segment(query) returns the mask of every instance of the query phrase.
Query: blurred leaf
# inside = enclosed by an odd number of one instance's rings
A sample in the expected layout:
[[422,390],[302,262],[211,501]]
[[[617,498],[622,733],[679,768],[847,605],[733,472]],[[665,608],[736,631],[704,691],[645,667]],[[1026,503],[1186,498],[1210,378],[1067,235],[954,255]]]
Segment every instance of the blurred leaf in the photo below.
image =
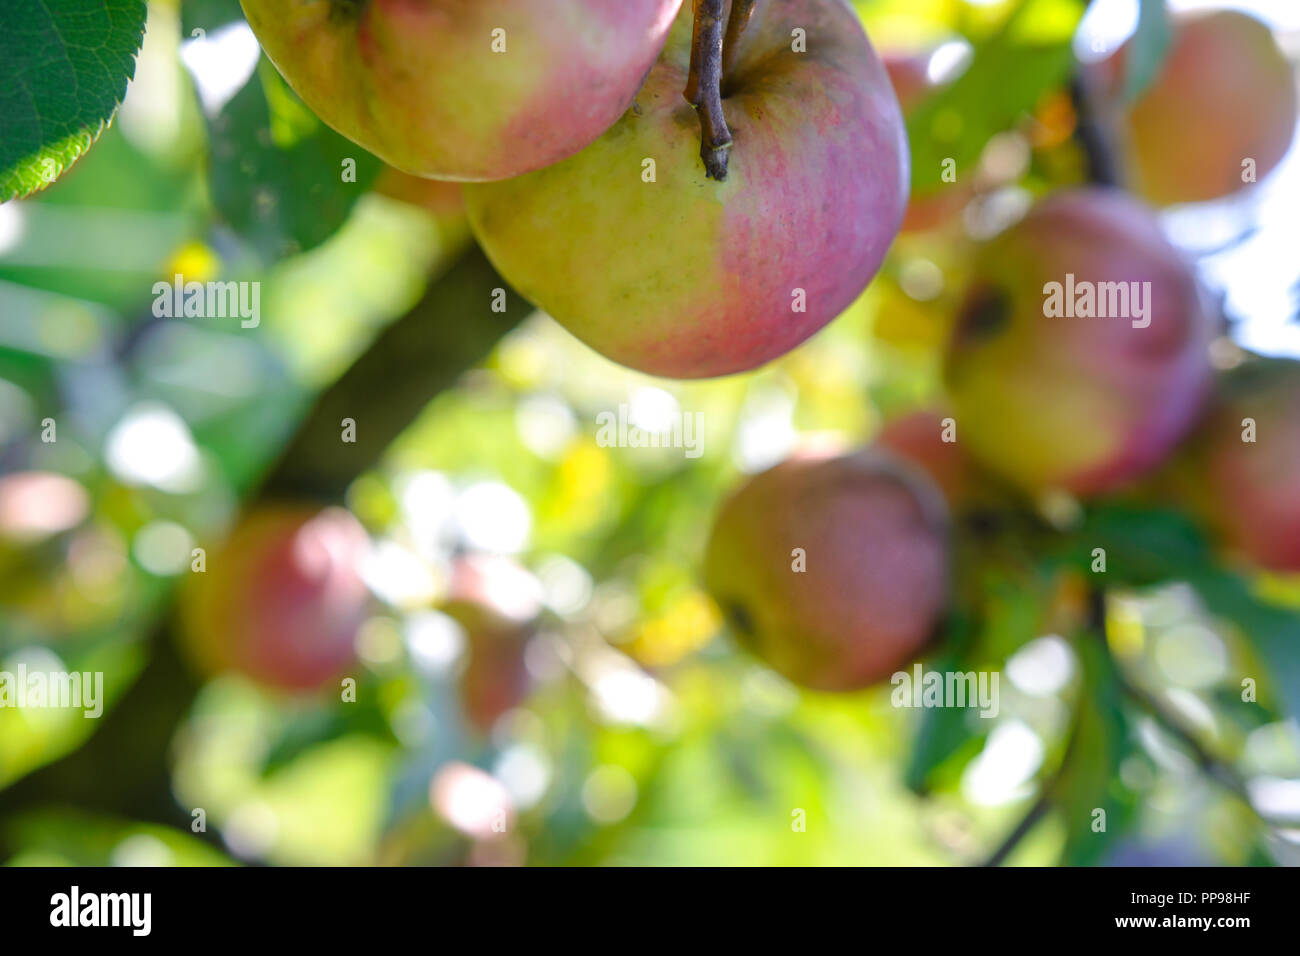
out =
[[1247,581],[1220,566],[1190,519],[1178,513],[1120,505],[1097,509],[1071,541],[1070,558],[1082,568],[1090,567],[1092,548],[1106,548],[1107,563],[1106,581],[1135,586],[1146,586],[1184,580],[1196,589],[1210,611],[1235,624],[1269,669],[1266,682],[1275,689],[1281,707],[1292,716],[1300,716],[1300,616],[1295,611],[1272,604],[1256,595]]
[[[1048,794],[1064,818],[1066,839],[1062,862],[1069,865],[1095,865],[1131,821],[1134,805],[1132,795],[1119,784],[1119,768],[1130,747],[1127,722],[1121,702],[1122,692],[1110,656],[1097,638],[1086,635],[1074,645],[1082,666],[1083,676],[1073,729],[1060,773],[1048,787]],[[1105,829],[1094,829],[1098,810],[1105,811]]]
[[6,843],[19,849],[8,865],[57,866],[166,866],[177,867],[200,866],[234,866],[233,861],[190,834],[164,826],[124,821],[72,811],[37,811],[17,818],[5,827]]
[[135,71],[135,59],[143,38],[147,7],[142,0],[11,0],[6,4],[4,30],[0,32],[0,59],[7,75],[0,96],[0,203],[45,188],[86,152],[111,120]]
[[[321,123],[283,81],[265,57],[252,78],[209,123],[212,153],[211,188],[214,203],[223,219],[268,262],[310,249],[329,239],[344,222],[357,199],[364,193],[382,165],[374,156]],[[355,181],[344,181],[344,175],[355,163]]]
[[1178,512],[1118,504],[1098,508],[1089,514],[1082,528],[1072,534],[1067,549],[1068,558],[1087,574],[1092,575],[1093,551],[1099,547],[1105,551],[1106,569],[1102,583],[1144,586],[1188,578],[1211,564],[1211,556],[1203,538],[1190,519]]
[[[86,718],[83,710],[49,709],[27,713],[15,708],[0,708],[0,790],[38,768],[54,762],[80,747],[107,722],[103,719]],[[103,674],[104,717],[108,716],[145,666],[145,653],[137,641],[120,639],[134,637],[128,629],[115,640],[90,649],[84,654],[62,661],[69,671]],[[7,619],[0,615],[0,638],[9,638],[14,633]]]
[[242,10],[238,0],[184,0],[181,4],[181,20],[182,40],[195,38],[195,31],[200,31],[199,36],[244,19]]
[[1135,101],[1157,76],[1171,42],[1170,26],[1164,0],[1140,0],[1140,10],[1137,30],[1128,44],[1128,52],[1125,64],[1126,72],[1123,89],[1123,98],[1130,102]]
[[[980,751],[980,743],[987,734],[973,732],[967,708],[951,707],[923,708],[904,776],[907,786],[915,792],[923,793],[931,789],[936,772],[956,755],[960,755],[962,766]],[[954,615],[944,639],[944,645],[951,648],[950,652],[928,664],[929,669],[941,672],[962,672],[972,669],[971,647],[974,627],[968,616]]]
[[918,194],[943,186],[944,161],[954,159],[959,175],[974,166],[991,136],[1011,128],[1035,108],[1043,94],[1066,83],[1073,61],[1070,31],[1058,30],[1048,37],[1040,29],[1029,36],[1021,29],[1024,20],[1030,20],[1042,4],[1033,0],[1018,7],[997,32],[985,40],[976,42],[969,67],[959,78],[919,104],[906,121],[912,152],[912,190]]
[[350,735],[374,737],[390,745],[397,744],[390,725],[374,693],[361,693],[357,702],[345,707],[331,706],[305,712],[283,726],[278,736],[269,742],[269,749],[263,765],[263,774],[269,776],[287,767],[304,754],[319,744]]
[[1247,582],[1230,572],[1208,567],[1189,579],[1211,612],[1235,624],[1268,670],[1261,683],[1274,691],[1281,709],[1295,719],[1300,718],[1300,616],[1295,611],[1271,605],[1254,596]]

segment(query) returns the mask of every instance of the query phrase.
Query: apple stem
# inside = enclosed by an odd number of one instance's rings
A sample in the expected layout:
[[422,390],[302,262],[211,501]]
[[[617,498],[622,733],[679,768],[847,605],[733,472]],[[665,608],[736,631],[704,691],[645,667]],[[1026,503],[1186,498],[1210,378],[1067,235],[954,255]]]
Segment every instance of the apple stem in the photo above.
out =
[[[692,48],[689,74],[684,96],[698,111],[701,128],[701,157],[704,163],[707,177],[722,181],[727,177],[728,153],[733,141],[723,113],[721,92],[723,49],[724,9],[725,0],[695,0]],[[741,0],[742,8],[747,0]]]
[[739,40],[751,21],[756,0],[733,0],[723,44],[722,67],[722,77],[724,81],[732,72],[739,44]]

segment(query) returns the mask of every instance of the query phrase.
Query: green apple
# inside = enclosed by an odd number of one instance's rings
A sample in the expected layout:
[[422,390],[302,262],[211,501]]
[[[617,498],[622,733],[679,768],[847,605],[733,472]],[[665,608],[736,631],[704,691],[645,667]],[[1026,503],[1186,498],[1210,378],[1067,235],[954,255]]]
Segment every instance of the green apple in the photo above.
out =
[[310,108],[334,129],[404,172],[430,178],[475,181],[506,178],[553,163],[580,150],[604,132],[628,106],[660,50],[682,0],[241,0],[247,19],[267,55]]
[[759,0],[721,84],[723,112],[733,138],[726,179],[709,178],[701,158],[700,120],[683,95],[691,62],[692,20],[685,9],[631,109],[594,144],[568,160],[516,179],[466,187],[471,225],[489,257],[513,286],[598,352],[622,364],[657,375],[682,378],[717,376],[756,368],[790,350],[840,314],[870,282],[898,230],[907,200],[907,146],[898,104],[886,73],[851,9],[840,0]]

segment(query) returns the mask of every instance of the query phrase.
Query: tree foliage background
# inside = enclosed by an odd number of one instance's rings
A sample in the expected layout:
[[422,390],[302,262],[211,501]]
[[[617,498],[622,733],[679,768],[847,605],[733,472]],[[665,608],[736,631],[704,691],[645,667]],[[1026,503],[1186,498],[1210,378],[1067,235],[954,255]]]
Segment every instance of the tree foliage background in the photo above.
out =
[[[1047,536],[993,535],[981,546],[973,592],[927,665],[1002,673],[1000,714],[891,707],[889,686],[848,696],[800,692],[736,648],[697,574],[715,505],[741,475],[769,466],[809,434],[868,442],[885,420],[936,401],[939,358],[970,243],[1007,208],[1088,177],[1069,88],[1083,36],[1109,43],[1102,18],[1082,33],[1080,0],[859,0],[856,5],[878,49],[966,44],[966,70],[909,116],[915,195],[944,195],[943,160],[954,159],[964,205],[943,227],[900,238],[879,277],[848,312],[798,350],[755,373],[693,384],[652,379],[604,361],[511,292],[506,312],[490,311],[492,291],[505,285],[475,248],[456,205],[409,201],[374,159],[315,120],[263,57],[230,1],[151,2],[132,81],[110,125],[119,89],[72,53],[64,66],[90,100],[68,105],[50,88],[24,111],[0,98],[0,184],[8,195],[48,187],[0,206],[0,470],[67,475],[81,491],[54,503],[56,530],[36,538],[3,533],[15,519],[0,497],[0,666],[104,672],[109,705],[102,721],[71,712],[0,709],[0,858],[12,864],[436,863],[633,864],[1295,863],[1300,857],[1300,582],[1222,570],[1181,516],[1145,505],[1102,504]],[[175,603],[195,547],[215,548],[243,507],[281,498],[345,505],[368,529],[375,611],[358,644],[357,699],[274,693],[236,675],[201,672],[178,643]],[[1251,197],[1167,215],[1170,231],[1196,253],[1241,343],[1298,353],[1294,328],[1270,311],[1270,282],[1293,311],[1299,164],[1295,156]],[[439,605],[455,554],[510,553],[538,580],[547,610],[526,657],[532,686],[524,704],[482,732],[465,719]],[[173,277],[261,282],[261,322],[156,317],[152,287]],[[596,416],[623,406],[648,429],[698,412],[702,453],[600,445]],[[1109,553],[1108,639],[1082,637],[1074,628],[1097,541]],[[145,26],[143,3],[89,0],[121,56]],[[513,820],[506,836],[476,831],[454,807],[497,786]],[[1139,3],[1137,74],[1159,68],[1162,10]],[[30,49],[51,27],[34,4],[16,4],[14,50]],[[57,141],[34,150],[30,133],[44,118],[62,124]],[[355,445],[338,441],[343,417],[359,423]],[[1258,699],[1243,701],[1242,678],[1258,682]],[[438,778],[452,803],[429,801]]]

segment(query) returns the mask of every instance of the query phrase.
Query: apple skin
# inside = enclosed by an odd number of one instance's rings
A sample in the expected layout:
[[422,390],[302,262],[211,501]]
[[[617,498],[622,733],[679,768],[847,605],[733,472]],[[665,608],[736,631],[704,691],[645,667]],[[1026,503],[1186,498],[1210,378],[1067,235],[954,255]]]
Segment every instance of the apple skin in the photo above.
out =
[[[629,105],[660,49],[682,0],[288,0],[241,0],[246,17],[267,55],[302,99],[328,125],[400,170],[422,177],[468,181],[501,179],[545,166],[580,150],[604,132]],[[505,30],[506,52],[493,52],[494,30]]]
[[462,710],[479,730],[489,730],[499,717],[523,703],[532,687],[525,656],[527,641],[536,634],[541,615],[540,584],[526,569],[507,557],[475,554],[458,557],[453,564],[448,596],[439,609],[460,624],[466,636],[466,663],[459,680]]
[[[1170,469],[1170,480],[1163,485],[1185,501],[1226,551],[1252,565],[1279,572],[1300,572],[1300,361],[1255,358],[1221,377],[1210,411],[1189,440],[1186,451]],[[1244,418],[1255,421],[1255,443],[1243,442]]]
[[276,504],[259,507],[244,516],[223,544],[208,554],[205,573],[193,573],[182,600],[182,625],[188,645],[201,665],[210,672],[237,671],[270,688],[293,692],[315,691],[342,674],[355,659],[355,639],[370,610],[369,593],[358,568],[369,546],[365,531],[347,511],[335,507],[319,511],[307,507]]
[[[1159,464],[1194,424],[1213,379],[1208,350],[1216,329],[1189,263],[1164,237],[1151,210],[1117,189],[1084,188],[1054,193],[1034,206],[1024,219],[978,249],[971,278],[946,356],[945,381],[961,439],[975,460],[1022,491],[1035,495],[1057,489],[1085,497],[1116,489]],[[1079,282],[1151,282],[1149,326],[1137,329],[1129,318],[1046,317],[1044,284],[1065,281],[1068,272]]]
[[950,413],[933,409],[920,409],[889,420],[876,436],[875,444],[923,469],[942,491],[950,506],[954,508],[967,503],[978,480],[969,457],[959,443],[943,441],[944,420],[951,417]]
[[[714,523],[705,558],[705,581],[741,642],[760,659],[798,685],[822,691],[853,691],[883,681],[918,657],[934,635],[947,607],[950,585],[949,516],[940,492],[921,471],[875,448],[846,455],[805,451],[748,480],[723,504]],[[792,551],[800,547],[806,552],[806,571],[794,572]]]
[[440,221],[452,221],[464,218],[464,203],[462,185],[453,182],[414,177],[388,166],[382,169],[373,186],[373,191],[388,198],[424,209]]
[[1130,44],[1087,72],[1104,99],[1120,112],[1119,137],[1125,172],[1135,193],[1158,205],[1217,199],[1244,188],[1242,162],[1254,158],[1260,180],[1280,162],[1292,141],[1297,119],[1297,93],[1295,73],[1268,25],[1244,12],[1224,10],[1186,15],[1174,18],[1171,44],[1158,76],[1127,111],[1117,104]]
[[[471,225],[490,259],[518,290],[595,350],[621,364],[656,375],[678,378],[712,377],[754,369],[794,348],[849,306],[875,274],[900,225],[908,194],[908,152],[901,116],[889,79],[854,14],[841,0],[758,0],[731,75],[724,82],[723,109],[734,139],[726,181],[707,179],[700,155],[700,125],[695,111],[683,98],[689,66],[691,10],[681,13],[666,47],[630,110],[596,143],[564,162],[516,179],[466,188]],[[790,38],[795,29],[806,30],[807,53],[793,53]],[[655,161],[656,182],[643,182],[643,161]],[[795,289],[806,291],[806,311],[795,311]]]

